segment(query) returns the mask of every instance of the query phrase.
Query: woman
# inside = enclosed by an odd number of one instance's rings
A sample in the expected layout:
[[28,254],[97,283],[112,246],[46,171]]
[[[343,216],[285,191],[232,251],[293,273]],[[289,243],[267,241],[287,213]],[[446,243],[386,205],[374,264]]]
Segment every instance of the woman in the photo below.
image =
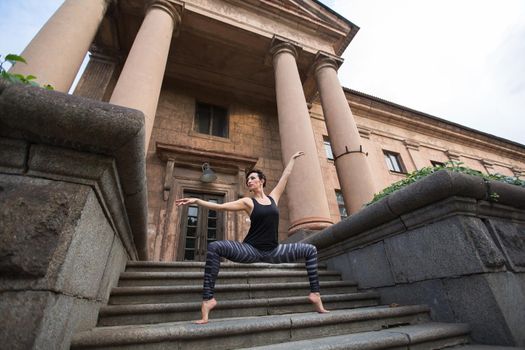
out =
[[278,234],[279,212],[277,206],[293,168],[296,159],[304,155],[304,152],[297,152],[292,156],[283,173],[277,185],[268,196],[264,192],[266,178],[260,170],[251,170],[246,177],[246,183],[253,196],[221,204],[213,203],[194,198],[184,198],[176,200],[176,206],[194,204],[214,210],[243,211],[250,215],[251,223],[249,231],[243,242],[231,241],[219,241],[213,242],[208,245],[203,287],[203,300],[201,308],[202,316],[201,320],[194,322],[198,324],[207,324],[210,311],[216,306],[217,302],[214,297],[214,288],[216,279],[218,275],[221,257],[240,263],[253,263],[257,262],[276,263],[292,262],[304,257],[310,283],[310,290],[309,299],[313,304],[317,312],[322,313],[328,312],[323,306],[319,291],[319,284],[317,272],[317,252],[315,246],[303,243],[283,244],[278,244]]

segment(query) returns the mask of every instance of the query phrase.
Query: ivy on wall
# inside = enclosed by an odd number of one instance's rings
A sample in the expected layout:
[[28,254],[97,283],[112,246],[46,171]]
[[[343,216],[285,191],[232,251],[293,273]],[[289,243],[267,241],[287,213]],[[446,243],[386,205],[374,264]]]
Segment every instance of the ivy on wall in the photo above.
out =
[[[369,205],[376,202],[392,193],[413,183],[429,175],[441,170],[446,170],[480,177],[487,181],[499,181],[518,186],[525,187],[525,180],[523,180],[518,177],[507,176],[500,174],[484,174],[477,170],[464,166],[462,162],[449,161],[443,165],[426,167],[407,174],[407,177],[387,187],[380,192],[374,195],[374,199],[365,205]],[[497,201],[499,195],[493,191],[490,196],[490,200]]]

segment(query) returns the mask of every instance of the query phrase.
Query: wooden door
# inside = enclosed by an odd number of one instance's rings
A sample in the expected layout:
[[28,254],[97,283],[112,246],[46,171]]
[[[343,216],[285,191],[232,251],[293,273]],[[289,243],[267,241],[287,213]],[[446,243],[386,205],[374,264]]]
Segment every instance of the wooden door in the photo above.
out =
[[[182,213],[181,230],[181,243],[177,260],[204,261],[206,257],[207,248],[208,244],[214,241],[223,239],[224,235],[224,216],[222,212],[209,209],[195,205],[184,206],[184,212]],[[185,192],[183,196],[188,197],[199,198],[205,201],[217,203],[223,203],[223,196],[203,193],[195,193]]]

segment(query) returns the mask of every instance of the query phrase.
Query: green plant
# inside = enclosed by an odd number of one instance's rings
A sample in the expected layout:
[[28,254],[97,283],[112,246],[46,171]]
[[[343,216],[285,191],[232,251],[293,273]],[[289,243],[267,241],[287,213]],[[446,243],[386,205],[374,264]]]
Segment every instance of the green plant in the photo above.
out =
[[[41,86],[35,81],[36,77],[33,75],[29,75],[25,76],[21,74],[15,74],[9,72],[2,66],[7,62],[13,65],[17,62],[27,64],[26,60],[21,56],[13,54],[7,54],[3,60],[0,60],[0,76],[8,81],[26,84],[34,86]],[[53,86],[47,84],[42,87],[49,90],[53,90]]]
[[[427,176],[440,170],[447,170],[481,177],[486,181],[495,180],[518,186],[525,187],[525,181],[517,177],[506,176],[501,174],[484,174],[477,170],[464,166],[462,162],[449,161],[443,165],[423,168],[407,174],[407,177],[400,181],[396,182],[382,190],[382,191],[374,195],[374,197],[367,205],[374,203],[394,192]],[[499,197],[498,193],[492,192],[489,197],[489,200],[493,201],[497,201]]]

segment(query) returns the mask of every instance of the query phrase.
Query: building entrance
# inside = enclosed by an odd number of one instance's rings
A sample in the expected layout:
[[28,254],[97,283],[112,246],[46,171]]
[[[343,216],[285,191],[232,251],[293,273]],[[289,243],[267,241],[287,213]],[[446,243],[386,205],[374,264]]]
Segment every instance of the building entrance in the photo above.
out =
[[[194,205],[184,206],[181,223],[181,234],[182,240],[178,256],[183,260],[198,261],[205,261],[207,249],[208,244],[214,241],[223,239],[224,235],[224,216],[222,212],[208,209]],[[220,195],[202,193],[184,192],[184,197],[188,197],[199,198],[205,201],[216,203],[223,203],[225,197]]]

